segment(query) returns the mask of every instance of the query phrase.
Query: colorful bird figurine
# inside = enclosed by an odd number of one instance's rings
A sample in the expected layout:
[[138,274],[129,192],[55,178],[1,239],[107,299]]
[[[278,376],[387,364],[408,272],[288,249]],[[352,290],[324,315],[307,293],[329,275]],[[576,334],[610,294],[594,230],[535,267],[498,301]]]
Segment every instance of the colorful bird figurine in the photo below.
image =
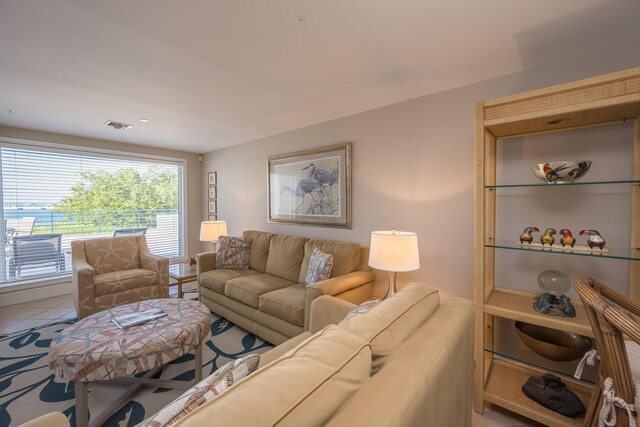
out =
[[552,246],[555,241],[554,234],[555,236],[556,230],[553,228],[547,228],[544,233],[540,238],[540,240],[544,248],[545,243],[550,245],[548,246]]
[[576,240],[572,235],[571,231],[568,229],[561,229],[558,234],[562,234],[562,237],[560,238],[560,242],[564,248],[567,245],[573,248],[575,244]]
[[532,232],[539,232],[539,229],[533,226],[530,226],[525,228],[523,232],[520,236],[520,242],[522,245],[525,241],[526,242],[530,244],[533,240]]
[[590,249],[592,249],[595,247],[599,248],[601,251],[604,249],[606,242],[602,237],[598,231],[594,230],[581,230],[579,234],[582,236],[589,236],[587,242]]

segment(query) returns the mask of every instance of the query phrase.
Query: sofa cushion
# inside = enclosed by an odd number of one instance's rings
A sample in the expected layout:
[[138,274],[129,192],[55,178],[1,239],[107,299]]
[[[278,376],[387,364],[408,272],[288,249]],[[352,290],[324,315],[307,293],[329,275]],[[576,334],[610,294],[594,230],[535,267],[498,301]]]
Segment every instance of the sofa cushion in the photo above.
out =
[[85,240],[85,250],[87,262],[95,269],[97,274],[101,274],[128,269],[141,268],[138,244],[135,237],[119,237],[121,238],[97,239],[93,239]]
[[373,360],[372,365],[372,375],[379,371],[387,360],[402,344],[409,337],[432,315],[439,305],[439,295],[437,290],[418,284],[409,284],[391,297],[372,308],[367,313],[351,317],[340,322],[339,326],[371,343]]
[[250,270],[239,270],[221,269],[219,270],[211,270],[201,273],[198,279],[199,285],[212,290],[220,294],[224,294],[225,282],[232,279],[240,277],[245,277],[260,274],[258,271],[249,269]]
[[248,230],[243,233],[243,237],[249,237],[253,239],[251,244],[250,255],[250,268],[258,271],[262,273],[266,272],[266,266],[269,252],[270,240],[275,234],[258,231]]
[[170,427],[202,405],[218,396],[228,390],[230,387],[256,370],[260,360],[260,355],[252,354],[227,363],[217,370],[211,375],[199,382],[162,409],[151,418],[142,423],[140,427]]
[[270,292],[290,286],[296,283],[291,281],[267,274],[256,275],[241,277],[229,280],[225,283],[224,294],[228,297],[236,300],[255,308],[259,308],[259,297],[264,294]]
[[267,260],[265,272],[297,283],[304,283],[304,275],[300,281],[300,269],[304,255],[304,245],[309,239],[301,237],[288,236],[284,235],[274,235],[270,240],[269,255]]
[[327,254],[316,248],[314,249],[310,258],[304,283],[306,286],[310,284],[329,279],[330,277],[333,265],[334,259],[333,255]]
[[125,270],[96,275],[94,278],[94,296],[98,296],[149,286],[153,286],[157,284],[157,272],[149,270],[139,269]]
[[252,242],[252,238],[222,236],[217,240],[216,247],[216,269],[234,269],[245,270],[249,269],[250,246]]
[[304,326],[305,310],[305,287],[301,284],[297,284],[264,294],[259,297],[259,310],[270,315],[300,326]]
[[358,270],[360,265],[362,249],[360,244],[333,240],[312,239],[305,242],[304,252],[304,256],[301,267],[300,274],[298,279],[299,283],[304,283],[310,260],[312,254],[314,249],[318,249],[325,253],[333,255],[334,260],[330,277],[337,277]]
[[[180,427],[187,427],[209,425],[214,416],[216,425],[235,426],[324,426],[336,412],[369,378],[371,366],[370,344],[332,324],[314,335],[294,349],[265,367],[258,370],[217,398],[199,408],[181,421]],[[301,374],[292,376],[292,372]]]

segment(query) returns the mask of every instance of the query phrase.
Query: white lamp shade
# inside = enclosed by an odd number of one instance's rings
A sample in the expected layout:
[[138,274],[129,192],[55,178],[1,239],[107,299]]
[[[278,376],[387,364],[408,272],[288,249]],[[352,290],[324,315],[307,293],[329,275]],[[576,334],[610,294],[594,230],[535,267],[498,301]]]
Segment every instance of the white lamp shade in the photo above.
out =
[[371,236],[369,260],[369,266],[379,270],[393,272],[404,272],[416,270],[420,268],[417,234],[412,232],[394,231],[376,231],[372,232]]
[[217,241],[220,236],[227,236],[227,228],[226,221],[201,221],[200,237],[200,241],[207,241],[212,242]]

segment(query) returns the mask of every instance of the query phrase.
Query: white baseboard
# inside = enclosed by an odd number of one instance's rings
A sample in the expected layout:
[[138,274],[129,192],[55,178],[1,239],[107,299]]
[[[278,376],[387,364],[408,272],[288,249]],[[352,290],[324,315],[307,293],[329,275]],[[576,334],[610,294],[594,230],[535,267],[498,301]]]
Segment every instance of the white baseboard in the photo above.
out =
[[7,306],[64,295],[72,294],[71,280],[54,283],[32,283],[21,285],[17,285],[0,288],[0,307]]

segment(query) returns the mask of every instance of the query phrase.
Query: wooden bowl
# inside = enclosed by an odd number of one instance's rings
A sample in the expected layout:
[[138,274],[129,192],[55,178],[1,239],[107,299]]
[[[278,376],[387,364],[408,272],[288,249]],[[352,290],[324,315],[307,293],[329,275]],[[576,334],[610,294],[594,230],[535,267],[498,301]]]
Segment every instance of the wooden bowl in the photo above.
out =
[[582,357],[586,351],[590,350],[592,346],[592,340],[588,337],[583,336],[573,333],[531,324],[519,321],[515,321],[517,335],[525,344],[529,348],[536,353],[548,359],[556,361],[569,361],[576,360]]

